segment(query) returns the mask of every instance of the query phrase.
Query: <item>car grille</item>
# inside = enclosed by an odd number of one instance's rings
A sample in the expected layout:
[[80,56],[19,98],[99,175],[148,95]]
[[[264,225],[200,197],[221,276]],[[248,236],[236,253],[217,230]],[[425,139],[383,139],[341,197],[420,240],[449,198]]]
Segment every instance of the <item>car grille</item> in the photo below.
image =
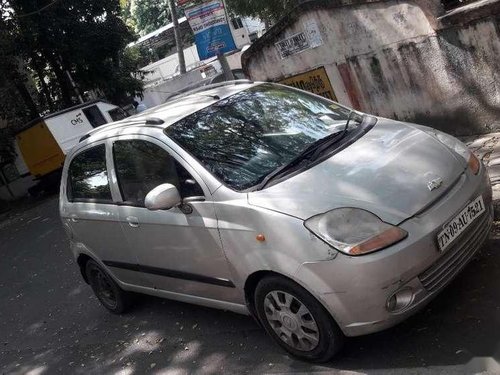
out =
[[491,223],[491,209],[488,209],[480,220],[475,223],[460,237],[456,240],[456,244],[449,250],[434,264],[419,276],[420,281],[426,290],[430,293],[434,292],[445,286],[453,277],[457,275],[460,271],[471,259],[485,241],[489,234]]

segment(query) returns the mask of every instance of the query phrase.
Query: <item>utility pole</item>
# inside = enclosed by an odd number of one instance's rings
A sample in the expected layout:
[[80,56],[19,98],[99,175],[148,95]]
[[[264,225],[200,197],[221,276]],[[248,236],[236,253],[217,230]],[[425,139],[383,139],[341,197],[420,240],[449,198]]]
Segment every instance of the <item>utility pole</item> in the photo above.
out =
[[179,26],[175,4],[175,0],[168,0],[169,2],[170,13],[172,18],[172,22],[174,27],[174,36],[178,54],[179,66],[179,70],[181,75],[186,73],[186,65],[185,61],[183,45]]
[[226,57],[223,53],[221,53],[217,55],[219,61],[223,72],[225,81],[230,81],[234,80],[234,75],[229,65],[228,61]]
[[[222,70],[224,75],[224,79],[227,81],[231,81],[235,79],[234,75],[231,69],[227,59],[224,53],[218,53],[217,57],[221,65]],[[232,32],[230,26],[230,21],[228,17],[227,6],[225,0],[222,0],[223,5],[226,18],[226,21],[230,30],[232,36]]]

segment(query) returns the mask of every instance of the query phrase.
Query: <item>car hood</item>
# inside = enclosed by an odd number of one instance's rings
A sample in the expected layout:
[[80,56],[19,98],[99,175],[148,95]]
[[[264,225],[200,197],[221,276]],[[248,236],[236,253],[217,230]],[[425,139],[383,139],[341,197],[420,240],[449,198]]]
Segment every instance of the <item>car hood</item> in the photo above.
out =
[[[328,159],[305,171],[261,191],[249,192],[248,199],[250,204],[276,211],[305,220],[315,215],[340,207],[355,207],[369,210],[386,222],[396,225],[426,208],[446,192],[457,180],[467,167],[466,161],[428,134],[409,124],[383,119],[379,119],[377,124],[361,138],[351,145]],[[440,178],[443,182],[440,187],[431,192],[428,183]]]

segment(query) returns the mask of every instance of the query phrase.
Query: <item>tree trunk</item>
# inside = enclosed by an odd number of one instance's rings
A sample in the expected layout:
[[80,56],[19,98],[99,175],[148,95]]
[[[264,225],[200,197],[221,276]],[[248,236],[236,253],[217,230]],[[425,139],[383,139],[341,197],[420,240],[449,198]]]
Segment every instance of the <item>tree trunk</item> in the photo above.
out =
[[62,69],[63,70],[72,91],[79,102],[79,104],[84,104],[84,100],[82,96],[78,87],[73,79],[73,78],[70,71],[70,67],[64,59],[59,54],[59,58],[57,59],[60,63],[60,65]]
[[40,116],[36,105],[32,98],[31,94],[22,81],[21,77],[16,77],[14,83],[15,86],[29,112],[30,119],[34,119]]
[[49,52],[46,57],[56,77],[61,93],[63,103],[65,107],[70,107],[74,104],[72,98],[72,91],[68,84],[67,79],[60,65],[55,57]]
[[55,110],[54,104],[51,96],[50,91],[45,81],[45,76],[43,72],[43,68],[41,67],[39,62],[34,58],[32,56],[32,59],[33,67],[37,75],[40,82],[41,89],[46,103],[50,111],[50,112],[54,112]]
[[181,36],[180,31],[174,0],[169,0],[169,6],[173,24],[174,28],[174,35],[178,54],[179,64],[179,68],[180,74],[186,74],[186,67],[184,53],[183,44]]

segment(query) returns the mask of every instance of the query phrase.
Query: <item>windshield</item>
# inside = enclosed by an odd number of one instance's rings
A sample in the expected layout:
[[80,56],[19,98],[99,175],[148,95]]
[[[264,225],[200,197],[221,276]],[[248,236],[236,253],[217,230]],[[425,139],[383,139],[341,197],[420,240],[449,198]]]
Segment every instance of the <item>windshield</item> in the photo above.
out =
[[[193,114],[166,129],[166,134],[194,156],[211,172],[226,184],[236,190],[244,190],[256,185],[272,172],[288,164],[304,151],[316,142],[332,134],[344,131],[351,111],[331,101],[289,88],[270,84],[264,84],[241,92]],[[356,122],[352,121],[352,128],[357,126]]]

